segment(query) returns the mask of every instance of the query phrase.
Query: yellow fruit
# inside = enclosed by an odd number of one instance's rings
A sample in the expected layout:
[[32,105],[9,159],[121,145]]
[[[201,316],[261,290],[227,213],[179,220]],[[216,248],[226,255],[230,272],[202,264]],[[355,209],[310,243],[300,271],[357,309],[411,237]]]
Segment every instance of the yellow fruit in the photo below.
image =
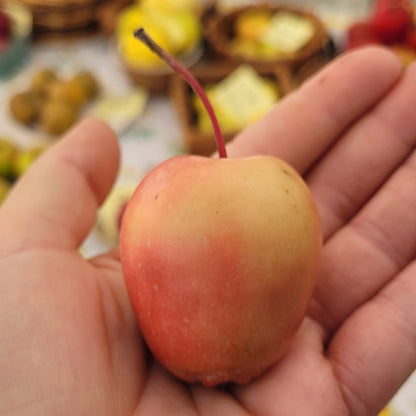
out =
[[202,6],[201,1],[197,0],[141,0],[140,4],[143,8],[165,12],[184,11],[191,11],[195,13],[200,13]]
[[[274,80],[258,75],[249,65],[242,65],[217,84],[207,86],[206,91],[217,117],[222,130],[227,132],[239,130],[256,121],[269,111],[279,98],[279,89]],[[200,99],[196,97],[194,99],[194,107],[197,114],[198,126],[201,131],[211,134],[213,130],[206,111]]]
[[235,22],[235,32],[237,37],[242,40],[248,40],[253,41],[257,40],[261,37],[265,30],[270,20],[271,16],[270,12],[266,10],[254,10],[252,11],[242,12],[237,18]]
[[146,20],[146,15],[141,8],[136,5],[132,5],[123,9],[120,13],[117,18],[116,27],[116,36],[118,37],[122,36],[126,33],[132,34],[136,29],[144,24]]
[[13,162],[13,173],[15,178],[17,178],[25,173],[29,167],[34,161],[45,149],[45,147],[38,147],[30,149],[20,149],[15,155]]
[[311,18],[284,11],[278,11],[273,16],[269,24],[259,40],[260,43],[278,51],[282,54],[289,56],[295,53],[305,46],[313,37],[316,31],[316,27],[314,22]]
[[170,53],[174,54],[174,50],[172,38],[167,32],[165,19],[154,13],[144,10],[144,8],[133,5],[123,10],[118,19],[116,27],[116,36],[120,52],[125,60],[128,64],[139,68],[150,69],[167,67],[165,63],[138,40],[134,36],[134,32],[141,27],[145,28],[146,32],[163,48]]
[[385,408],[380,412],[378,416],[390,416],[391,414],[391,413],[387,407]]
[[279,50],[268,45],[262,44],[252,40],[248,40],[236,38],[230,42],[230,49],[233,54],[247,59],[253,59],[257,60],[266,59],[275,59],[282,55]]
[[[216,86],[210,86],[206,87],[206,91],[207,95],[216,114],[217,119],[222,131],[225,133],[233,132],[238,130],[243,126],[239,123],[236,123],[233,119],[229,117],[227,113],[223,111],[220,104],[216,98]],[[213,134],[213,130],[212,123],[206,110],[202,102],[198,96],[194,95],[193,97],[194,103],[194,108],[197,115],[197,121],[198,129],[202,132],[208,134]]]
[[177,20],[178,24],[182,29],[183,36],[182,43],[180,50],[185,51],[192,49],[197,44],[200,42],[202,29],[200,22],[193,13],[183,12],[175,15],[175,19]]
[[141,27],[163,48],[171,54],[175,56],[179,55],[193,48],[201,40],[201,26],[197,17],[192,13],[188,11],[181,11],[166,9],[157,9],[157,4],[149,3],[140,4],[139,6],[135,4],[124,9],[119,16],[116,25],[116,38],[122,55],[128,64],[136,67],[148,69],[160,68],[166,68],[166,65],[153,53],[148,50],[148,48],[134,38],[134,32]]
[[[161,13],[158,14],[159,23],[162,25],[166,34],[170,38],[173,54],[178,55],[192,49],[195,45],[199,43],[201,36],[201,27],[198,19],[192,13],[186,12],[178,12],[169,14]],[[146,26],[143,27],[147,30]]]
[[260,44],[257,51],[258,57],[260,59],[276,59],[280,57],[285,55],[279,50],[268,45],[264,44]]
[[230,40],[229,48],[232,54],[249,59],[259,58],[259,44],[254,41],[237,38]]
[[[121,37],[120,42],[120,50],[127,63],[133,66],[146,69],[163,68],[168,66],[154,53],[141,42],[132,35],[127,33],[126,35]],[[170,53],[173,53],[171,43],[171,41],[161,25],[149,21],[144,27],[149,34],[157,44]]]

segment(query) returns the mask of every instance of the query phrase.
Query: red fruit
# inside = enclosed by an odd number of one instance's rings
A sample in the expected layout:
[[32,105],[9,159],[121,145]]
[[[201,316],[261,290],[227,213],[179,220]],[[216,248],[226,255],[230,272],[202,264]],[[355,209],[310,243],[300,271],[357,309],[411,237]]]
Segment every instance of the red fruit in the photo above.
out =
[[350,27],[347,34],[347,49],[351,49],[370,44],[380,43],[380,39],[377,36],[373,31],[370,22],[357,22]]
[[287,351],[307,309],[319,268],[320,242],[319,220],[306,187],[293,169],[283,162],[268,156],[234,159],[218,158],[214,159],[184,155],[165,161],[146,176],[130,200],[123,218],[120,237],[121,262],[128,291],[140,328],[147,345],[159,362],[174,375],[186,381],[199,381],[208,386],[229,382],[246,383],[279,360]]
[[6,49],[8,44],[8,40],[0,36],[0,52],[1,52]]
[[411,47],[416,49],[416,27],[412,26],[406,33],[405,37],[405,41],[404,41],[407,46]]
[[382,11],[396,8],[401,8],[407,10],[411,10],[412,8],[412,2],[408,0],[376,0],[374,7],[375,12],[376,11]]
[[11,28],[10,20],[7,14],[1,10],[0,11],[0,38],[7,38],[10,36]]
[[376,4],[374,14],[371,20],[371,26],[374,33],[380,38],[383,43],[389,44],[402,41],[404,39],[406,32],[411,25],[413,16],[413,9],[411,3],[407,0],[379,0]]

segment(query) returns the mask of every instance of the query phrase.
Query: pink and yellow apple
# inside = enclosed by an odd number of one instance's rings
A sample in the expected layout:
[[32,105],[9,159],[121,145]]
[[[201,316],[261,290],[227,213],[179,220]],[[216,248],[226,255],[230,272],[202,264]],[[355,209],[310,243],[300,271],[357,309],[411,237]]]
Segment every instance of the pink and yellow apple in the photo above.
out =
[[281,357],[287,349],[304,316],[317,276],[321,246],[321,235],[318,217],[308,189],[298,174],[280,159],[265,156],[239,159],[211,159],[198,156],[183,156],[168,160],[152,171],[137,188],[125,211],[121,229],[121,245],[122,263],[128,289],[142,332],[149,347],[157,359],[174,374],[187,381],[200,381],[208,386],[231,381],[243,383],[258,375]]

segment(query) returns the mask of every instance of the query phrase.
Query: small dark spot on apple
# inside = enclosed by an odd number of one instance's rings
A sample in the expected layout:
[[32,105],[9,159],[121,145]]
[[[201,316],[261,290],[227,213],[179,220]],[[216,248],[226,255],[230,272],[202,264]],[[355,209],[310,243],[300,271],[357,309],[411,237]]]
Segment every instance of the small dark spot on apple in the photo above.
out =
[[283,168],[282,171],[283,173],[290,177],[292,176],[290,172],[287,170]]
[[289,194],[289,190],[287,189],[285,189],[286,194]]
[[155,196],[155,200],[157,200],[159,198],[159,194],[156,194]]

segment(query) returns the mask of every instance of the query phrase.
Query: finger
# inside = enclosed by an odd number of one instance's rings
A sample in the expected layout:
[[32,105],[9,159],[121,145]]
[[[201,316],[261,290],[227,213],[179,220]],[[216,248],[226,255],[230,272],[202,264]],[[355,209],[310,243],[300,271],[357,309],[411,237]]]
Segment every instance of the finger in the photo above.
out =
[[332,333],[353,311],[370,299],[391,280],[416,257],[416,222],[415,218],[416,198],[414,187],[416,180],[416,150],[408,159],[353,219],[348,225],[333,235],[323,248],[321,273],[311,303],[310,313]]
[[348,403],[351,414],[378,414],[382,407],[395,393],[416,368],[416,309],[414,305],[416,297],[416,262],[412,263],[392,282],[379,293],[376,297],[361,308],[342,326],[329,346],[329,358],[334,362],[334,372],[340,382],[344,397]]
[[95,221],[97,208],[106,196],[112,185],[118,169],[119,153],[116,137],[107,125],[100,121],[90,118],[80,124],[39,158],[17,184],[0,210],[0,256],[27,248],[77,248],[89,232]]
[[320,416],[337,415],[335,416],[347,415],[347,411],[332,371],[331,365],[323,353],[323,348],[320,330],[317,324],[306,318],[297,332],[290,349],[279,362],[249,384],[234,387],[235,394],[253,415],[267,415],[290,416],[297,415]]
[[220,389],[206,388],[197,384],[190,385],[190,390],[192,394],[192,398],[199,412],[198,415],[210,415],[233,416],[252,416],[252,413],[248,413],[232,395]]
[[347,126],[375,105],[394,84],[401,75],[401,65],[394,55],[384,49],[376,47],[348,53],[335,60],[299,89],[285,97],[274,109],[258,122],[245,129],[228,147],[228,152],[231,157],[240,157],[255,154],[269,154],[281,157],[302,173],[312,165],[329,146],[334,142]]
[[416,105],[416,65],[412,65],[405,73],[393,90],[373,109],[361,120],[344,134],[343,138],[332,148],[307,177],[307,181],[318,207],[322,223],[324,239],[327,238],[353,216],[366,201],[383,183],[394,170],[405,160],[416,145],[416,117],[414,117],[414,109]]
[[185,384],[180,382],[175,378],[156,362],[149,362],[148,367],[147,378],[145,387],[141,395],[137,408],[135,409],[134,416],[147,415],[172,415],[195,416],[199,414],[196,409],[193,401]]

